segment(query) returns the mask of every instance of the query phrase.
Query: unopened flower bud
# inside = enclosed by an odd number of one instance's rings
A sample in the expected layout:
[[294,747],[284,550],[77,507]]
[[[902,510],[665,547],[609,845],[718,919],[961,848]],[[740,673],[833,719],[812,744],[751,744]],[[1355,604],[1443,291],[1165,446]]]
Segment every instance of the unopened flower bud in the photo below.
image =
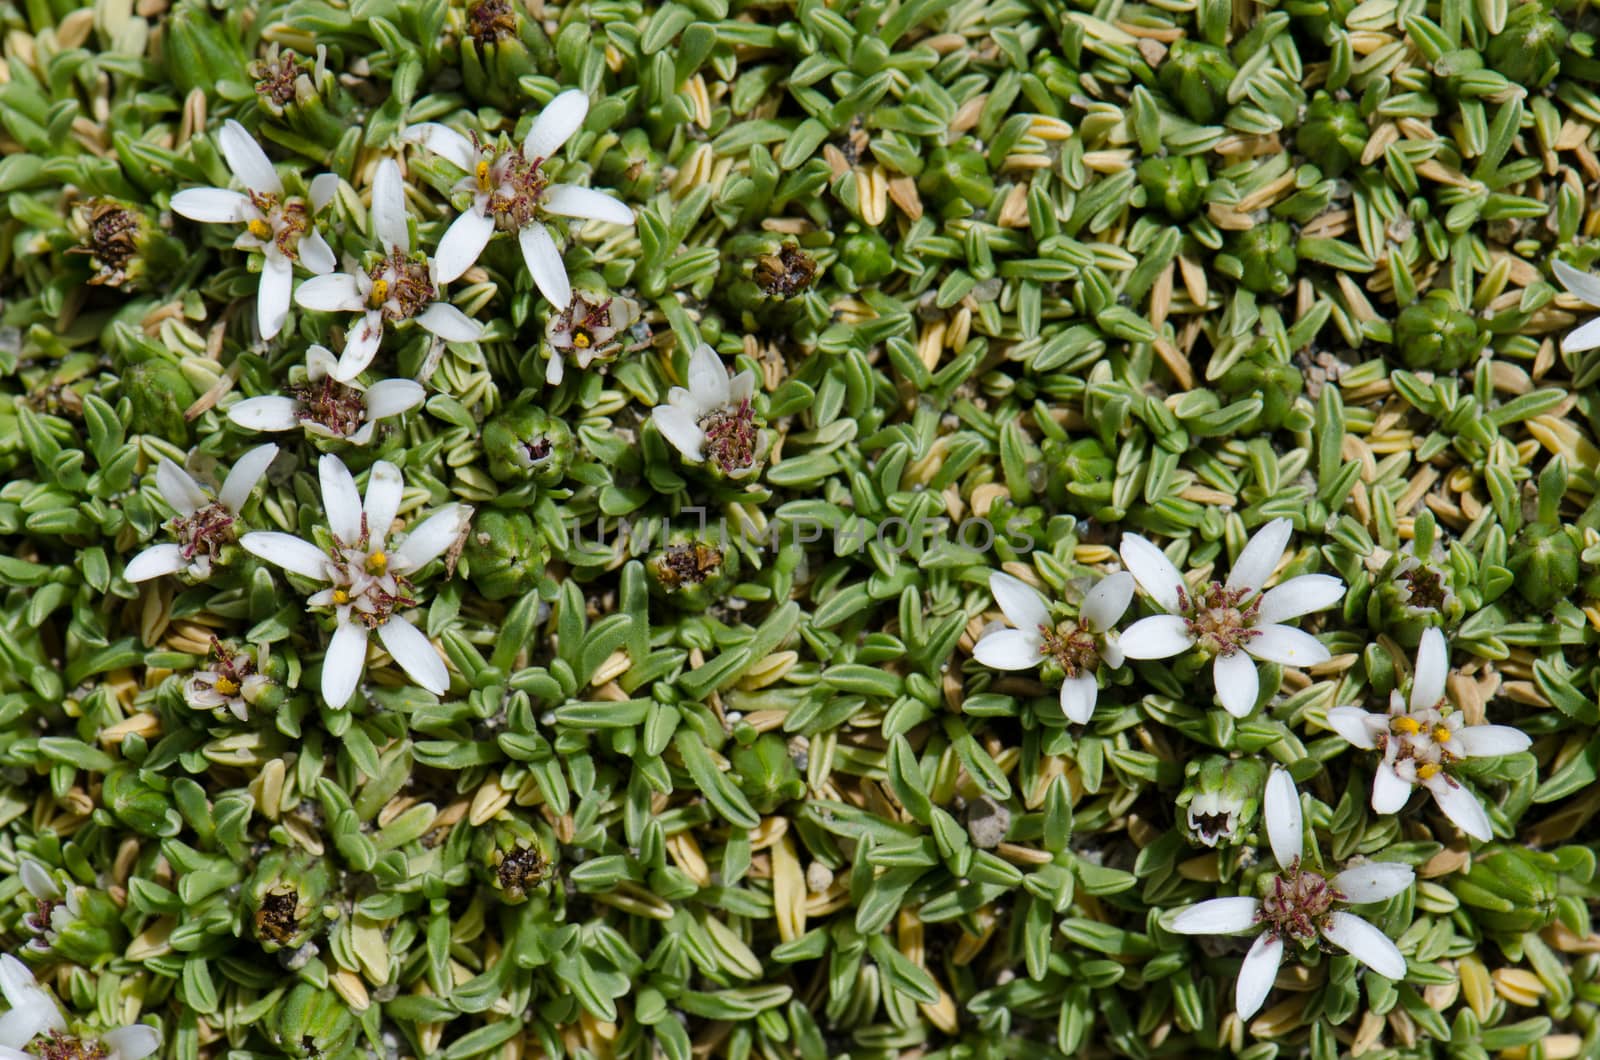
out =
[[478,515],[468,534],[463,554],[473,583],[489,600],[498,600],[527,592],[536,585],[549,558],[549,545],[526,513],[487,509]]
[[1192,841],[1209,847],[1232,846],[1246,841],[1253,832],[1267,773],[1265,765],[1258,759],[1229,759],[1218,755],[1188,763],[1185,770],[1186,784],[1175,804],[1185,812],[1184,822],[1187,835]]
[[1515,576],[1514,588],[1529,605],[1540,611],[1546,611],[1573,592],[1580,578],[1580,555],[1583,547],[1581,533],[1575,526],[1534,524],[1524,528],[1518,536],[1508,558],[1508,567]]
[[1174,42],[1161,64],[1158,77],[1165,95],[1176,103],[1192,121],[1208,124],[1218,119],[1227,108],[1226,93],[1238,72],[1225,49],[1212,44],[1181,38]]
[[1239,283],[1247,289],[1258,294],[1284,295],[1292,287],[1298,264],[1294,238],[1287,222],[1271,221],[1232,234],[1228,242],[1229,253],[1236,259],[1240,267]]
[[1394,341],[1402,362],[1410,369],[1448,372],[1461,368],[1480,352],[1482,341],[1477,321],[1461,308],[1453,291],[1436,288],[1402,310],[1394,326]]
[[153,357],[125,368],[122,377],[122,392],[129,397],[133,407],[129,421],[140,432],[158,436],[181,445],[187,444],[191,430],[183,412],[196,400],[196,394],[179,368],[168,361]]
[[748,746],[734,748],[729,757],[740,788],[759,814],[770,814],[784,803],[805,795],[805,784],[789,754],[785,740],[775,733],[766,733],[759,736]]
[[1515,5],[1505,19],[1504,29],[1489,41],[1485,54],[1488,64],[1514,84],[1533,90],[1545,88],[1562,68],[1562,57],[1568,38],[1568,32],[1562,21],[1550,13],[1544,5],[1532,3]]
[[833,275],[845,290],[857,290],[878,283],[893,273],[895,266],[891,245],[876,231],[868,229],[850,234],[840,244],[838,257],[833,266]]
[[1550,924],[1555,917],[1558,879],[1556,857],[1551,853],[1533,850],[1517,845],[1496,845],[1474,854],[1471,870],[1451,877],[1450,888],[1462,903],[1471,909],[1472,922],[1495,933],[1518,934],[1539,930]]
[[1336,100],[1325,92],[1318,91],[1308,107],[1296,134],[1296,148],[1315,163],[1326,177],[1341,176],[1361,154],[1369,140],[1369,131],[1357,105],[1353,102]]
[[270,1018],[269,1033],[275,1045],[290,1057],[326,1057],[347,1055],[357,1026],[352,1009],[337,993],[302,982],[295,985],[274,1009]]
[[1191,217],[1199,207],[1209,177],[1205,165],[1198,156],[1181,157],[1150,157],[1141,162],[1138,169],[1138,179],[1145,191],[1148,204],[1163,210],[1172,220],[1185,220]]
[[510,483],[534,482],[542,486],[552,486],[561,481],[571,463],[573,452],[572,434],[565,422],[531,405],[525,404],[512,408],[489,420],[483,430],[483,442],[491,474],[499,481]]

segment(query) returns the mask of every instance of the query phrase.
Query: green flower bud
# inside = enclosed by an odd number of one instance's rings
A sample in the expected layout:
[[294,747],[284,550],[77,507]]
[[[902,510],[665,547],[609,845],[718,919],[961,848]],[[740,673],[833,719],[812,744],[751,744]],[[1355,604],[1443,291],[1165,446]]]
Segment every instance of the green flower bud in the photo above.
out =
[[541,73],[533,53],[549,51],[541,31],[512,0],[468,0],[460,46],[460,67],[465,90],[475,99],[500,108],[514,108],[522,102],[523,96],[518,84],[520,78]]
[[1282,426],[1285,418],[1292,409],[1294,401],[1304,390],[1304,382],[1300,371],[1291,364],[1277,361],[1263,349],[1254,355],[1241,359],[1218,380],[1218,389],[1231,399],[1258,395],[1263,401],[1262,411],[1250,421],[1240,426],[1240,433],[1250,433],[1260,430],[1275,430]]
[[784,803],[805,795],[805,784],[789,753],[786,741],[779,735],[770,732],[761,735],[749,746],[735,748],[729,757],[740,788],[759,814],[770,814]]
[[1319,90],[1313,98],[1296,133],[1296,148],[1314,163],[1327,177],[1341,176],[1361,154],[1368,142],[1369,130],[1354,102],[1336,100],[1327,93]]
[[895,267],[891,245],[873,229],[849,234],[840,245],[840,254],[833,266],[833,275],[843,288],[853,291],[875,284],[892,274]]
[[1186,811],[1184,822],[1187,834],[1191,841],[1210,847],[1238,845],[1249,840],[1253,833],[1267,774],[1267,766],[1259,759],[1229,759],[1219,755],[1187,763],[1185,770],[1186,785],[1176,800],[1177,807]]
[[572,433],[565,422],[530,404],[522,404],[511,408],[488,421],[483,430],[483,443],[491,475],[499,481],[510,483],[534,482],[541,486],[553,486],[561,481],[571,463],[573,452]]
[[1110,509],[1115,472],[1115,461],[1097,438],[1081,438],[1071,442],[1046,439],[1041,446],[1048,477],[1048,493],[1052,501],[1074,514],[1095,518],[1104,518]]
[[931,153],[918,183],[920,192],[941,206],[957,206],[961,215],[988,206],[994,197],[995,187],[985,156],[971,147],[958,145],[936,147]]
[[1138,178],[1146,193],[1148,203],[1162,210],[1173,220],[1184,220],[1192,217],[1200,205],[1209,176],[1204,164],[1198,156],[1183,157],[1153,157],[1145,159],[1138,167]]
[[165,838],[177,835],[182,827],[182,818],[172,805],[168,795],[151,787],[141,780],[137,771],[118,765],[105,775],[100,802],[120,821],[139,834],[152,837]]
[[165,17],[162,53],[168,76],[185,96],[196,88],[214,92],[219,83],[236,80],[247,68],[252,58],[244,46],[245,36],[236,18],[218,18],[203,3],[180,3]]
[[1280,221],[1273,221],[1232,233],[1228,242],[1229,250],[1241,266],[1240,283],[1247,289],[1258,294],[1284,295],[1292,287],[1298,264],[1293,235],[1287,223]]
[[1518,536],[1509,556],[1508,567],[1515,576],[1514,588],[1529,605],[1540,611],[1546,611],[1576,590],[1580,575],[1580,555],[1583,549],[1581,532],[1575,526],[1535,524],[1524,528]]
[[1569,33],[1562,22],[1547,12],[1542,5],[1536,3],[1516,4],[1507,16],[1504,29],[1490,40],[1484,53],[1489,65],[1512,82],[1530,89],[1540,89],[1549,84],[1561,69],[1562,53],[1566,46]]
[[320,933],[323,921],[322,903],[331,881],[327,859],[275,850],[261,859],[245,887],[245,895],[254,936],[268,954],[283,949],[296,950],[310,942]]
[[541,821],[538,828],[521,818],[502,815],[474,836],[472,851],[477,875],[500,895],[501,900],[509,904],[519,904],[534,896],[551,894],[557,875],[552,853],[559,849],[553,834]]
[[1212,44],[1181,38],[1172,45],[1160,67],[1159,80],[1167,98],[1175,102],[1192,121],[1211,124],[1227,110],[1226,95],[1228,87],[1238,72],[1225,49]]
[[270,1035],[275,1045],[291,1057],[308,1057],[315,1058],[347,1055],[357,1024],[349,1005],[333,991],[320,989],[308,983],[301,982],[294,986],[269,1016]]
[[487,509],[477,515],[463,552],[473,584],[491,601],[525,593],[537,585],[549,558],[549,545],[526,513]]
[[623,133],[619,145],[606,152],[596,171],[602,181],[614,188],[624,198],[637,200],[648,198],[655,191],[661,180],[662,158],[651,145],[647,131],[635,126]]
[[1428,292],[1421,300],[1414,302],[1401,311],[1394,328],[1394,340],[1402,362],[1410,369],[1448,372],[1461,368],[1477,355],[1482,346],[1478,323],[1472,315],[1462,310],[1453,292],[1446,289],[1436,289]]
[[665,547],[653,553],[645,563],[652,595],[684,611],[702,611],[720,598],[734,582],[738,571],[738,552],[731,547],[721,548],[683,532],[674,532]]
[[248,72],[255,81],[256,98],[266,119],[286,126],[302,138],[332,151],[339,143],[347,126],[344,115],[330,110],[326,104],[348,98],[339,89],[321,51],[315,61],[304,59],[291,50],[272,44],[265,57],[252,63]]
[[160,358],[152,358],[125,368],[121,379],[123,391],[131,400],[133,408],[129,423],[141,433],[156,435],[177,444],[187,445],[191,430],[183,412],[195,401],[197,396],[180,369],[174,364]]
[[1540,930],[1552,922],[1556,914],[1557,882],[1557,859],[1551,854],[1514,845],[1496,846],[1476,853],[1469,873],[1451,877],[1451,889],[1462,903],[1470,908],[1472,921],[1491,932],[1511,934]]

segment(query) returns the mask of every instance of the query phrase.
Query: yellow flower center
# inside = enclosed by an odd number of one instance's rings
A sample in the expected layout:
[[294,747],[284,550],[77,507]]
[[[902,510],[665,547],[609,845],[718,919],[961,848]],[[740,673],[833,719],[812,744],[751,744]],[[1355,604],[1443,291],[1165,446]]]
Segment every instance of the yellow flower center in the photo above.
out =
[[247,224],[247,228],[251,235],[263,241],[269,239],[272,235],[272,228],[267,222],[259,218],[250,220]]
[[381,575],[386,570],[388,562],[387,556],[380,550],[369,555],[366,561],[366,565],[369,573]]
[[1419,779],[1426,780],[1430,779],[1440,773],[1442,767],[1437,763],[1429,763],[1421,763],[1417,768],[1417,774]]
[[1435,741],[1439,743],[1446,743],[1450,741],[1452,737],[1451,731],[1448,726],[1440,724],[1434,727],[1432,734]]
[[333,600],[336,605],[342,605],[347,604],[351,601],[349,595],[344,589],[335,589],[333,592]]
[[480,159],[476,164],[475,171],[475,175],[478,186],[481,190],[486,192],[490,190],[490,162],[486,159]]
[[593,341],[586,331],[580,329],[573,332],[572,342],[575,347],[581,349],[588,349]]
[[1391,731],[1410,736],[1417,735],[1421,730],[1421,723],[1409,716],[1401,716],[1391,719]]
[[240,688],[239,684],[230,678],[225,676],[220,676],[215,683],[215,690],[220,694],[224,696],[231,696],[235,695],[239,692]]
[[381,305],[387,300],[389,291],[389,282],[384,279],[374,280],[369,300],[370,304],[375,307]]

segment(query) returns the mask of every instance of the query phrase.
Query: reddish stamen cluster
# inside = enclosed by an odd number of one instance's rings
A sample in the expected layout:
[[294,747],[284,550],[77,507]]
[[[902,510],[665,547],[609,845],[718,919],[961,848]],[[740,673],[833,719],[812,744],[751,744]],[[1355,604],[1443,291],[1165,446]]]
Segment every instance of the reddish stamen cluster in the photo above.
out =
[[48,1039],[36,1043],[37,1053],[40,1060],[106,1060],[111,1055],[99,1041],[87,1042],[80,1038],[57,1031],[51,1031]]
[[1446,588],[1441,574],[1434,570],[1420,566],[1414,569],[1400,573],[1398,578],[1410,592],[1406,602],[1413,607],[1425,610],[1439,610],[1443,608],[1446,598]]
[[1040,655],[1054,659],[1061,666],[1064,673],[1068,678],[1095,671],[1100,659],[1093,632],[1075,622],[1066,622],[1053,629],[1047,626],[1040,626]]
[[1297,858],[1286,873],[1273,878],[1271,887],[1256,916],[1257,921],[1268,925],[1268,932],[1277,938],[1291,938],[1304,942],[1313,941],[1321,934],[1333,903],[1344,900],[1344,896],[1319,874],[1301,868]]
[[246,679],[256,673],[255,663],[248,655],[235,651],[213,636],[211,640],[212,673],[216,675],[215,684],[209,686],[201,681],[194,681],[195,691],[201,691],[210,687],[223,696],[236,696],[243,687]]
[[538,209],[543,200],[548,181],[542,170],[543,157],[529,159],[519,147],[510,147],[491,153],[491,149],[474,136],[474,145],[480,156],[479,171],[476,175],[479,189],[489,195],[484,211],[501,230],[518,231],[536,220]]
[[46,935],[51,929],[51,922],[53,913],[56,908],[64,904],[62,900],[48,899],[37,899],[35,906],[35,912],[24,916],[23,921],[24,925],[28,930],[37,935]]
[[261,60],[253,64],[250,71],[257,79],[254,87],[257,94],[280,107],[286,106],[295,99],[295,83],[301,71],[297,56],[292,50],[284,50],[275,61]]
[[395,611],[417,606],[419,601],[408,594],[412,591],[411,583],[404,576],[394,575],[393,579],[397,588],[393,594],[376,585],[367,589],[366,597],[373,606],[371,611],[357,609],[351,613],[370,630],[385,625]]
[[222,547],[231,540],[234,517],[220,502],[214,502],[187,516],[180,516],[173,520],[172,529],[179,541],[180,555],[186,560],[192,560],[203,554],[210,559],[215,560]]
[[414,260],[396,248],[368,271],[373,286],[369,301],[372,306],[380,310],[386,319],[397,321],[411,318],[419,313],[436,299],[437,294],[425,259]]
[[1179,608],[1189,632],[1198,643],[1216,655],[1231,655],[1260,632],[1254,626],[1260,608],[1260,595],[1245,601],[1252,591],[1243,589],[1228,589],[1221,583],[1213,581],[1197,597],[1191,597],[1181,585],[1178,590]]
[[736,406],[728,406],[712,411],[698,422],[706,438],[705,449],[708,455],[727,474],[753,466],[758,433],[754,420],[754,411],[749,400],[743,400]]
[[326,376],[318,381],[288,387],[289,394],[296,402],[296,416],[300,421],[318,424],[337,437],[350,437],[364,425],[366,408],[362,392]]

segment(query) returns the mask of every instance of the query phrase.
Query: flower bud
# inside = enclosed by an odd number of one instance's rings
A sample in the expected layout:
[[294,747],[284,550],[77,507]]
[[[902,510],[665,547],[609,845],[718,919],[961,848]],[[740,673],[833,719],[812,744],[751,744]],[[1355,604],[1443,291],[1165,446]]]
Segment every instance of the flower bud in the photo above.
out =
[[1555,917],[1557,892],[1556,860],[1552,854],[1515,845],[1495,845],[1475,854],[1468,874],[1451,877],[1450,887],[1462,903],[1470,908],[1472,921],[1492,932],[1514,934],[1539,930],[1550,924]]
[[136,771],[119,765],[106,773],[102,787],[101,802],[120,821],[139,834],[152,837],[165,838],[174,836],[182,829],[182,819],[167,795],[143,782]]
[[1394,327],[1394,340],[1402,362],[1410,369],[1448,372],[1461,368],[1478,353],[1482,346],[1478,323],[1472,315],[1462,310],[1453,292],[1446,289],[1435,289],[1401,311]]
[[1237,429],[1242,433],[1253,433],[1260,430],[1276,430],[1282,426],[1296,399],[1304,390],[1303,376],[1294,365],[1276,360],[1263,345],[1237,362],[1218,381],[1218,389],[1230,399],[1258,396],[1264,401],[1262,411]]
[[1319,90],[1310,103],[1296,135],[1296,148],[1315,163],[1326,177],[1341,176],[1361,154],[1368,142],[1369,131],[1357,105],[1353,102],[1336,100],[1327,93]]
[[561,481],[571,463],[573,452],[572,434],[565,422],[530,404],[523,404],[512,408],[489,420],[484,427],[483,443],[491,475],[501,482],[518,483],[531,481],[541,486],[553,486]]
[[1547,86],[1561,69],[1562,57],[1568,38],[1568,31],[1560,20],[1549,13],[1541,3],[1516,4],[1506,18],[1503,31],[1491,38],[1485,51],[1485,57],[1492,68],[1516,84],[1536,90]]
[[954,208],[962,216],[976,209],[986,208],[995,196],[995,186],[985,156],[970,146],[957,144],[938,147],[931,152],[918,184],[919,191],[943,207]]
[[1237,845],[1246,841],[1253,832],[1267,773],[1266,765],[1258,759],[1230,759],[1220,756],[1210,756],[1201,760],[1189,762],[1185,769],[1186,784],[1175,804],[1186,811],[1184,821],[1186,833],[1191,841],[1210,847]]
[[1576,590],[1580,575],[1581,533],[1575,526],[1535,524],[1524,528],[1518,536],[1508,558],[1508,567],[1515,576],[1515,589],[1528,604],[1540,611],[1546,611]]
[[509,904],[519,904],[536,895],[549,895],[557,875],[551,852],[559,849],[546,825],[536,827],[522,818],[503,815],[475,834],[472,851],[477,875],[500,895],[501,900]]
[[1145,191],[1148,204],[1162,210],[1173,220],[1185,220],[1193,216],[1200,204],[1209,178],[1205,165],[1198,156],[1183,157],[1147,157],[1138,167],[1138,179]]
[[197,4],[179,4],[165,17],[162,52],[167,74],[185,96],[196,88],[211,92],[221,83],[236,79],[249,65],[252,56],[246,50],[243,37],[227,21],[215,17],[207,7]]
[[619,145],[606,152],[598,167],[597,174],[602,181],[612,187],[625,199],[642,200],[653,194],[661,180],[662,160],[658,152],[652,147],[647,131],[635,126],[623,133]]
[[1238,262],[1241,269],[1239,280],[1242,286],[1257,294],[1284,295],[1292,287],[1298,264],[1294,239],[1287,222],[1272,221],[1243,231],[1233,232],[1228,241],[1229,252]]
[[159,358],[152,358],[129,366],[122,372],[122,391],[129,397],[133,407],[129,422],[141,433],[152,434],[181,445],[188,444],[190,429],[183,412],[196,400],[196,395],[182,372],[176,365]]
[[723,548],[698,539],[685,532],[673,532],[666,547],[653,553],[645,562],[651,594],[684,611],[701,611],[720,598],[733,583],[738,571],[738,552],[731,547]]
[[[347,126],[340,103],[349,97],[338,89],[333,72],[327,68],[324,49],[319,49],[316,61],[308,60],[273,43],[265,56],[250,65],[249,72],[254,81],[256,97],[266,121],[274,121],[292,130],[298,137],[332,151],[339,143]],[[333,101],[341,114],[327,107]]]
[[1159,82],[1167,98],[1175,102],[1191,120],[1206,124],[1216,121],[1227,109],[1226,92],[1238,72],[1225,49],[1212,44],[1181,38],[1174,42],[1159,69]]
[[749,746],[737,747],[731,753],[730,760],[740,788],[759,814],[770,814],[785,802],[802,797],[805,792],[805,785],[789,753],[786,741],[779,735],[769,732],[758,736]]
[[549,558],[549,545],[526,513],[487,509],[478,515],[469,533],[463,553],[473,584],[491,601],[525,593],[537,585]]
[[346,1055],[357,1026],[354,1015],[347,1003],[331,990],[319,989],[309,983],[302,982],[295,985],[276,1007],[270,1017],[270,1036],[276,1046],[290,1057],[325,1057]]
[[271,953],[281,949],[296,950],[310,942],[320,933],[322,925],[322,901],[332,880],[326,859],[275,850],[261,859],[245,887],[245,896],[254,935],[265,951]]
[[1115,473],[1115,462],[1100,441],[1094,438],[1081,438],[1070,442],[1047,438],[1041,446],[1048,477],[1047,491],[1052,500],[1074,514],[1095,518],[1105,518],[1110,509]]
[[549,52],[549,47],[540,30],[513,0],[469,0],[465,8],[465,22],[460,40],[460,66],[464,87],[472,98],[499,108],[511,108],[520,104],[524,98],[518,84],[520,78],[540,74],[534,52]]
[[841,243],[839,255],[832,268],[834,277],[844,289],[852,291],[877,283],[893,273],[895,266],[891,245],[876,231],[868,229],[848,235]]

